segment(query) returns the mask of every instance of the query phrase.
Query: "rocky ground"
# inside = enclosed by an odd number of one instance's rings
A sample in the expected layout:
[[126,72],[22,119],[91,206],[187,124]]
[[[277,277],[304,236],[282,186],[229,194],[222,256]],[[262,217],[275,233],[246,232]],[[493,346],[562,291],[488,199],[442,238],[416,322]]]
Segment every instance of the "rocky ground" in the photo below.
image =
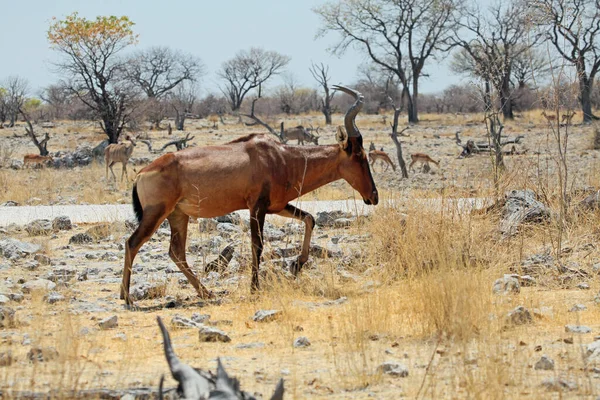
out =
[[[285,265],[297,255],[303,232],[302,225],[268,217],[262,279],[265,290],[256,296],[249,293],[250,243],[247,220],[229,217],[190,224],[187,259],[216,298],[201,301],[168,256],[169,228],[165,224],[142,249],[134,264],[132,292],[137,308],[127,311],[119,297],[124,251],[122,246],[135,224],[113,223],[77,226],[66,218],[0,228],[0,397],[56,391],[58,397],[87,396],[91,398],[142,398],[156,392],[161,374],[169,374],[155,317],[161,316],[170,330],[176,353],[187,364],[214,372],[218,356],[230,374],[239,377],[244,390],[269,397],[279,379],[284,378],[287,398],[596,398],[600,391],[600,300],[597,195],[570,216],[559,244],[556,198],[551,189],[556,167],[550,132],[533,117],[507,125],[507,135],[526,135],[519,149],[527,154],[507,157],[508,172],[502,187],[519,190],[498,207],[480,215],[448,215],[411,205],[410,198],[449,195],[486,196],[490,191],[489,158],[483,155],[457,160],[460,149],[453,140],[457,129],[462,139],[485,140],[479,124],[451,119],[426,121],[403,139],[406,153],[423,152],[443,161],[429,173],[415,173],[406,181],[376,165],[375,178],[384,196],[405,199],[401,209],[379,207],[370,217],[357,219],[350,215],[321,216],[313,237],[311,260],[297,281],[288,276]],[[103,166],[86,165],[54,170],[11,169],[12,162],[0,171],[0,203],[39,204],[129,202],[128,184],[106,187]],[[597,151],[591,149],[593,127],[577,127],[573,130],[569,163],[575,190],[598,185]],[[84,126],[79,134],[59,122],[51,145],[58,142],[65,152],[96,143],[102,137]],[[198,144],[222,143],[249,129],[238,125],[213,131],[199,121],[189,124]],[[393,154],[394,150],[376,116],[359,120],[364,137]],[[9,158],[15,160],[32,150],[18,131],[3,130],[0,135],[19,149]],[[348,198],[353,192],[339,183],[309,198]],[[167,141],[161,132],[150,132],[154,149]],[[40,187],[25,191],[14,182],[40,183]],[[573,210],[585,193],[573,190]],[[134,156],[153,158],[143,145]],[[164,386],[176,385],[169,376]],[[334,142],[326,133],[322,142]]]

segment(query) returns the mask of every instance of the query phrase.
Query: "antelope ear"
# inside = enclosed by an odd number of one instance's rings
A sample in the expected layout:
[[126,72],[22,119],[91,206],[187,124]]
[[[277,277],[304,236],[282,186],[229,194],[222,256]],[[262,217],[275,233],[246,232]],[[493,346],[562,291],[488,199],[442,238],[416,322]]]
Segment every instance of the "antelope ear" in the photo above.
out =
[[338,125],[336,135],[336,139],[342,150],[346,150],[348,143],[348,137],[347,133],[343,127],[339,126]]

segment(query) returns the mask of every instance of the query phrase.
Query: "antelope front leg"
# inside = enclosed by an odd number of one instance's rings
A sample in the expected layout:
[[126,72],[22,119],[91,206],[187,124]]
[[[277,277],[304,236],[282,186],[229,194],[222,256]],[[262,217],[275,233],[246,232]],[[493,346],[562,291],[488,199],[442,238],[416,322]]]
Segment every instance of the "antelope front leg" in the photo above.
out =
[[296,276],[298,275],[302,267],[308,261],[311,237],[315,222],[314,217],[310,214],[289,204],[283,210],[276,215],[295,219],[304,222],[305,226],[305,233],[300,256],[299,256],[297,260],[291,267],[290,271]]

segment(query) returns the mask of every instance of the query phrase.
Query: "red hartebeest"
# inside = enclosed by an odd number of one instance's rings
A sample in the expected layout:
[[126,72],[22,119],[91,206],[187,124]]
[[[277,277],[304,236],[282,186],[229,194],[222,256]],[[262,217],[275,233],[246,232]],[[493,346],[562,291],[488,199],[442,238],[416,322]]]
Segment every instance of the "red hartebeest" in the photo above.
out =
[[371,163],[371,167],[374,169],[375,162],[381,160],[386,166],[385,171],[387,171],[390,165],[391,165],[394,171],[396,170],[396,166],[395,165],[391,160],[388,154],[382,150],[373,150],[368,153],[368,156]]
[[248,135],[223,145],[191,148],[161,156],[137,174],[132,193],[133,206],[140,225],[126,242],[121,297],[130,306],[129,290],[132,264],[141,246],[149,239],[165,218],[170,222],[171,230],[170,257],[182,271],[201,297],[210,297],[210,293],[200,282],[187,264],[185,250],[189,217],[206,218],[220,216],[241,209],[249,209],[253,260],[251,284],[252,291],[259,289],[259,267],[263,244],[263,227],[266,214],[274,214],[303,221],[305,225],[305,234],[300,256],[289,268],[296,277],[308,259],[311,236],[315,221],[310,214],[293,206],[290,202],[302,195],[339,179],[344,179],[362,195],[365,204],[378,204],[378,194],[363,146],[363,139],[355,123],[355,117],[363,106],[364,98],[360,93],[342,86],[333,87],[353,96],[356,100],[346,113],[344,121],[345,129],[338,127],[336,137],[338,144],[325,146],[287,146],[265,135]]

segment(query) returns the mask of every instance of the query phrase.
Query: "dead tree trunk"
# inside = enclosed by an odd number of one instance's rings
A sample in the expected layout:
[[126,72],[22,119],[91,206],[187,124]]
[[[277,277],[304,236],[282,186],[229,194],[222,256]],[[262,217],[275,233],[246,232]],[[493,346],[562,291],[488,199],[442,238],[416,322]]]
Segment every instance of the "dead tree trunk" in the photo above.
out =
[[266,128],[270,133],[279,138],[282,143],[284,142],[282,133],[278,133],[271,127],[267,123],[263,121],[255,115],[255,103],[260,97],[260,95],[254,99],[253,99],[251,107],[251,114],[239,114],[251,119],[255,122],[253,123],[246,123],[247,126],[252,126],[258,124]]
[[398,123],[401,109],[396,107],[390,97],[390,101],[391,101],[394,108],[394,117],[393,122],[391,126],[392,132],[390,136],[396,147],[398,161],[402,174],[403,178],[408,178],[408,172],[405,161],[403,157],[403,153],[401,143],[398,138],[399,135],[403,137],[403,132],[408,129],[408,127],[403,129],[399,134],[398,131]]
[[41,156],[47,156],[49,153],[47,149],[47,144],[49,140],[49,135],[46,131],[44,138],[40,142],[34,132],[34,130],[29,118],[23,111],[23,110],[19,108],[19,112],[23,117],[27,123],[28,127],[25,128],[28,135],[31,139],[34,144],[38,149]]
[[187,147],[187,142],[192,140],[195,138],[194,136],[190,137],[190,133],[187,133],[186,137],[181,139],[174,140],[167,143],[160,149],[160,152],[164,151],[167,147],[172,145],[175,146],[178,151],[183,149]]

